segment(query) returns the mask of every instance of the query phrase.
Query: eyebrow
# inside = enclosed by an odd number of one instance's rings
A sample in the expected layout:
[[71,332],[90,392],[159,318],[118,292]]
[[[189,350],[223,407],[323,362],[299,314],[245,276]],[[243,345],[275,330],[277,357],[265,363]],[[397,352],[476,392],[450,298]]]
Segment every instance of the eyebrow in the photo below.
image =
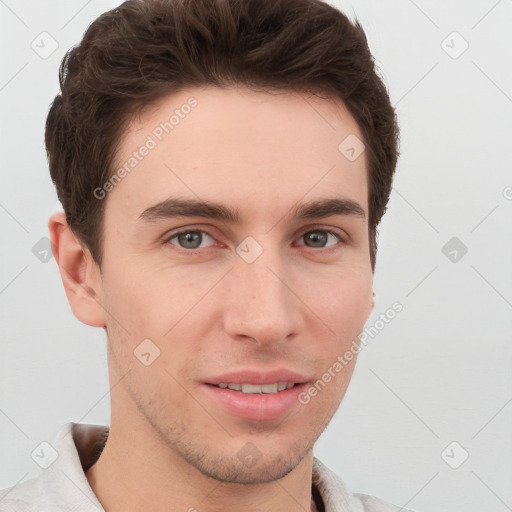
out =
[[[238,209],[229,207],[222,204],[209,201],[203,201],[192,199],[170,198],[147,208],[140,214],[139,219],[145,222],[151,222],[178,217],[200,217],[214,219],[236,224],[240,223],[241,217]],[[328,198],[326,199],[315,200],[296,206],[292,211],[292,216],[300,220],[314,219],[337,215],[354,216],[366,219],[366,212],[361,205],[353,200],[338,198]]]

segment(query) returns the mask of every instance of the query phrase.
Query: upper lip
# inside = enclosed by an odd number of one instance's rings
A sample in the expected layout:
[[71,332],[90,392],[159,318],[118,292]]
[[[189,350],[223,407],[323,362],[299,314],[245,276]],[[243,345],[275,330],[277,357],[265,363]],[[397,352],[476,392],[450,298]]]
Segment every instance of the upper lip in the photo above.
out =
[[277,369],[270,371],[260,371],[248,369],[246,370],[242,370],[234,371],[205,379],[205,383],[217,385],[220,383],[247,384],[263,385],[281,382],[294,383],[302,383],[307,382],[308,379],[303,375],[294,371],[286,369]]

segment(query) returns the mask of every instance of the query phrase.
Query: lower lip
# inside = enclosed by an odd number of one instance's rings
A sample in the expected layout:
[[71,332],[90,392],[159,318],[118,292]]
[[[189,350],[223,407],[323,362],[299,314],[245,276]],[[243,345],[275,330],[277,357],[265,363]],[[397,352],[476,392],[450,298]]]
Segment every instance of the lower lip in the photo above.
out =
[[288,413],[295,407],[300,405],[298,396],[307,386],[307,382],[279,392],[266,394],[248,394],[226,388],[220,388],[212,385],[206,384],[202,386],[206,393],[225,410],[230,414],[246,420],[262,422],[276,420]]

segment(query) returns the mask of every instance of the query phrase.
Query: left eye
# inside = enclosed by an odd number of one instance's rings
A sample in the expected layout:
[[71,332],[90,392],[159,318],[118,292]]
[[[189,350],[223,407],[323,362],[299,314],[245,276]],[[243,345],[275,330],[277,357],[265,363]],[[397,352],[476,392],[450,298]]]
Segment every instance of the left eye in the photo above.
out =
[[196,249],[204,247],[202,244],[204,236],[212,240],[214,239],[204,231],[197,230],[195,231],[183,231],[175,234],[167,240],[170,242],[174,239],[177,239],[180,246],[185,249]]
[[[325,230],[313,230],[305,233],[300,237],[311,242],[314,245],[308,245],[308,247],[319,248],[326,247],[332,245],[336,245],[337,242],[341,241],[341,236],[331,231]],[[335,241],[333,244],[327,245],[327,241],[329,236],[335,239]]]

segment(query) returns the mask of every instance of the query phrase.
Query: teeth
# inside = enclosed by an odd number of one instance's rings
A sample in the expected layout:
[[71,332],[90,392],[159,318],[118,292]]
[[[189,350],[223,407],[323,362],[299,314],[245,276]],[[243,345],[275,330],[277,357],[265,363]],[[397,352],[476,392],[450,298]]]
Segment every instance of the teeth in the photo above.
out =
[[246,384],[224,383],[219,383],[218,387],[225,389],[227,388],[233,390],[242,392],[248,394],[269,394],[274,393],[288,389],[292,388],[295,383],[279,382],[278,383],[263,385]]
[[[242,385],[242,392],[245,393],[249,393],[251,394],[256,393],[260,393],[260,395],[263,391],[261,385],[243,384]],[[264,386],[267,387],[269,386]]]

